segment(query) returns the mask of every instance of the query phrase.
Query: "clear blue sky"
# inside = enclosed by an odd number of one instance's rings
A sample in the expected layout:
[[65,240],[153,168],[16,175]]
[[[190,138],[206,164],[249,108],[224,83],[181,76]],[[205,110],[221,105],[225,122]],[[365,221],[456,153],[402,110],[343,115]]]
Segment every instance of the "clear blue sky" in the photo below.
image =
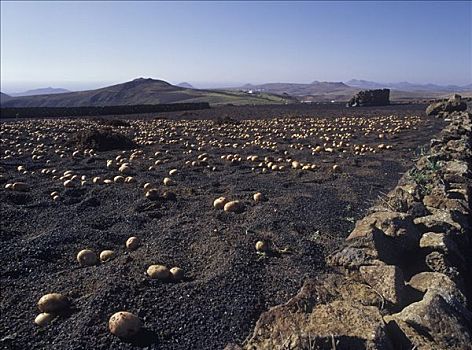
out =
[[471,64],[472,32],[472,2],[258,2],[254,3],[244,2],[61,2],[55,1],[19,2],[1,1],[1,87],[3,91],[12,91],[35,87],[54,86],[70,88],[90,88],[124,81],[143,76],[163,79],[175,83],[186,81],[199,85],[226,85],[236,83],[336,81],[345,81],[354,78],[386,82],[408,81],[422,83],[467,84],[472,82]]

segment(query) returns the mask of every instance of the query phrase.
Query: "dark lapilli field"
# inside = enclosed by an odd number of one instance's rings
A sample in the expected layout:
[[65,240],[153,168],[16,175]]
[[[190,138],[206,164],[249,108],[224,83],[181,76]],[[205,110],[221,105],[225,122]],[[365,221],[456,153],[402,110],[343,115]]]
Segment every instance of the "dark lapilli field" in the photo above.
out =
[[[136,118],[110,126],[101,119],[71,119],[8,121],[1,124],[1,250],[0,349],[132,349],[142,347],[165,349],[221,349],[229,342],[242,342],[252,329],[260,314],[272,306],[285,302],[298,291],[304,279],[325,271],[324,257],[338,246],[365,212],[382,194],[393,188],[400,177],[411,165],[414,157],[445,124],[442,120],[425,116],[423,104],[385,107],[349,109],[337,106],[291,106],[227,107],[183,114],[178,112],[159,115],[168,119]],[[76,146],[67,146],[78,131],[108,127],[135,139],[139,153],[130,163],[135,183],[92,184],[93,176],[110,179],[119,174],[117,165],[107,169],[106,162],[120,155],[128,160],[133,150],[96,151],[96,156],[72,156]],[[72,311],[41,328],[32,323],[38,312],[36,303],[42,295],[51,292],[65,293],[72,301]],[[122,310],[133,312],[142,319],[145,329],[138,340],[124,341],[108,333],[107,322],[113,313]],[[179,283],[164,283],[149,279],[144,273],[151,263],[184,268],[186,280]],[[91,267],[80,267],[76,260],[76,252],[86,248],[100,251],[111,248],[118,254],[114,260]],[[55,169],[58,178],[67,170],[85,177],[86,185],[65,189],[62,180],[52,178],[53,174],[40,173],[42,169]],[[239,214],[213,209],[212,202],[219,196],[242,200],[246,208]],[[176,199],[151,201],[145,198],[142,186],[147,181],[162,191],[167,189],[176,193]],[[253,246],[261,239],[280,249],[288,248],[291,253],[262,259]],[[259,165],[267,155],[277,163],[286,169],[262,173]],[[5,184],[23,180],[30,185],[30,192],[17,192],[5,189]],[[123,245],[129,236],[138,236],[143,243],[138,250],[128,253]],[[288,159],[317,165],[314,171],[293,169]],[[331,148],[333,139],[337,144],[346,133],[352,134],[331,152],[313,152],[316,146]],[[267,196],[267,202],[255,203],[251,198],[258,190]],[[238,153],[242,160],[231,162],[220,157]],[[166,188],[161,182],[166,175],[177,183]],[[355,154],[354,145],[365,145],[365,154]],[[31,151],[40,144],[36,153],[44,157],[32,161]],[[54,191],[60,192],[60,201],[54,202],[49,194]],[[207,162],[199,162],[197,156],[208,152]],[[249,155],[259,155],[258,161],[246,160]],[[173,168],[179,169],[175,176],[167,175]],[[339,173],[332,170],[334,163],[342,169]],[[393,149],[378,149],[382,143]],[[26,168],[26,174],[16,168],[22,165]]]

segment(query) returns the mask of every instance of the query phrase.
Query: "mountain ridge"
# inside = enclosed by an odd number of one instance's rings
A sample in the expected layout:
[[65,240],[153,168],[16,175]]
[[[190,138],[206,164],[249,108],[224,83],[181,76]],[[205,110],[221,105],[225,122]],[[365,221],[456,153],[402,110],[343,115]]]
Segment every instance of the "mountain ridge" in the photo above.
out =
[[175,86],[186,88],[195,89],[190,83],[186,82],[182,82],[178,84]]
[[33,89],[22,92],[9,94],[9,96],[13,97],[32,96],[40,95],[55,94],[73,92],[67,89],[61,88],[45,87],[47,88],[41,88]]
[[133,80],[97,89],[56,94],[14,97],[2,99],[2,107],[65,107],[127,105],[158,104],[203,102],[207,102],[214,105],[223,104],[256,104],[279,103],[289,103],[291,99],[271,94],[260,94],[254,95],[233,91],[192,89],[176,86],[162,80],[147,78],[138,78]]
[[428,83],[429,84],[421,84],[411,83],[406,81],[394,83],[382,83],[371,81],[359,79],[352,79],[346,82],[348,86],[360,88],[365,89],[370,89],[389,88],[393,90],[399,90],[409,92],[419,91],[442,92],[459,92],[468,91],[472,90],[472,83],[467,85],[462,86],[454,85],[440,85]]
[[12,99],[12,97],[11,96],[6,94],[2,92],[0,92],[0,103],[2,103],[2,104],[7,101]]
[[[368,89],[391,88],[391,100],[398,101],[443,98],[449,94],[454,92],[472,95],[472,84],[461,87],[451,85],[446,87],[433,84],[425,84],[421,85],[404,82],[399,83],[378,83],[370,81],[353,79],[345,83],[341,82],[313,81],[309,83],[282,83],[246,84],[240,87],[224,89],[197,89],[185,87],[187,83],[173,85],[163,80],[142,77],[133,80],[96,89],[81,91],[14,97],[3,93],[0,100],[2,107],[80,107],[156,104],[206,102],[212,105],[231,104],[270,104],[302,102],[321,102],[346,101],[361,90]],[[397,89],[391,87],[395,84]]]

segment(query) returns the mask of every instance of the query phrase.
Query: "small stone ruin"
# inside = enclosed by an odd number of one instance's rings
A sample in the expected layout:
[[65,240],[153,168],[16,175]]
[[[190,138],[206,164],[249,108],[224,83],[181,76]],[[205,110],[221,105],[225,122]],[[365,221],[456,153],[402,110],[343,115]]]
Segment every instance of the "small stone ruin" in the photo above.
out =
[[390,97],[390,89],[378,89],[374,90],[363,90],[361,91],[351,98],[347,104],[348,107],[371,106],[382,106],[390,104],[389,95]]

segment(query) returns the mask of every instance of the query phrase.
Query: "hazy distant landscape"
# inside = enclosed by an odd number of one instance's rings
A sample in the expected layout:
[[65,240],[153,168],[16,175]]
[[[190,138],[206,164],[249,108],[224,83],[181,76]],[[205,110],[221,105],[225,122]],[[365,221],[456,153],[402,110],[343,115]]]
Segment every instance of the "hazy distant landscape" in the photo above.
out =
[[8,95],[12,97],[29,96],[40,95],[57,94],[71,92],[71,91],[66,89],[60,88],[56,88],[49,87],[45,88],[39,88],[16,93],[11,93]]
[[288,103],[295,99],[270,93],[249,94],[238,91],[203,90],[175,86],[160,80],[139,78],[129,82],[95,90],[43,95],[18,97],[14,98],[2,95],[2,107],[68,107],[91,106],[131,105],[154,104],[209,102],[211,105],[230,104],[240,105],[245,104],[271,104]]
[[131,105],[205,102],[213,106],[229,104],[239,105],[280,104],[303,102],[345,102],[362,89],[377,88],[392,88],[391,101],[408,102],[448,97],[453,92],[462,93],[463,97],[472,96],[472,86],[440,86],[431,84],[425,85],[412,84],[408,83],[386,84],[355,80],[350,80],[348,84],[341,82],[323,82],[315,81],[309,84],[287,83],[270,83],[257,85],[247,84],[241,87],[221,89],[195,89],[188,83],[173,85],[164,81],[150,78],[138,78],[132,81],[94,90],[71,92],[61,88],[48,88],[31,90],[21,94],[7,95],[2,92],[1,101],[2,107],[63,107]]

